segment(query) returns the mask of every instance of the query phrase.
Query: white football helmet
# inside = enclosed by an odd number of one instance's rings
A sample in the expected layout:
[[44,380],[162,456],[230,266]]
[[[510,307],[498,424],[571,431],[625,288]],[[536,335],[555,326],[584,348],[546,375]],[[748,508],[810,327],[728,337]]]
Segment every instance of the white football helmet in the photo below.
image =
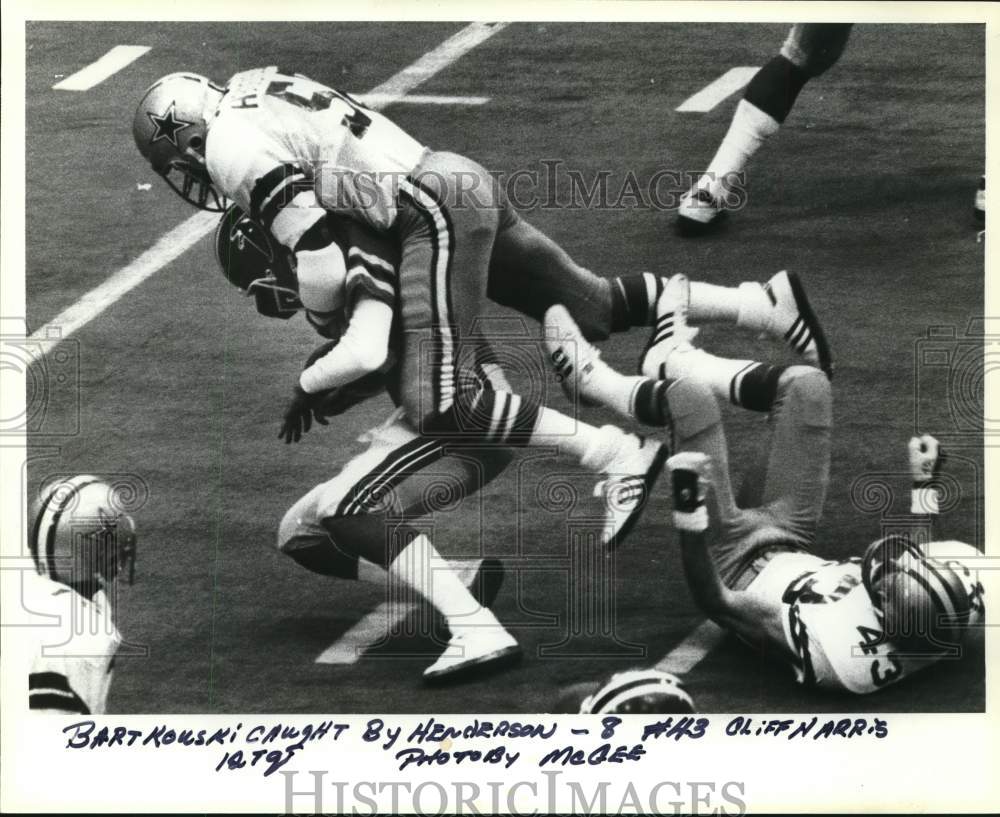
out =
[[694,702],[683,687],[679,678],[673,674],[654,669],[634,669],[613,674],[597,690],[582,701],[580,708],[580,714],[642,714],[665,713],[690,714],[695,712]]
[[30,534],[29,545],[38,573],[74,588],[87,597],[111,583],[122,569],[126,569],[130,584],[134,579],[136,544],[135,524],[131,516],[121,511],[120,502],[113,487],[96,476],[81,475],[57,482],[44,490],[35,509],[34,523]]
[[[208,124],[225,92],[223,88],[200,75],[183,72],[164,76],[147,89],[139,103],[133,121],[133,136],[140,152],[152,166],[182,198],[201,209],[217,212],[225,211],[225,199],[214,186],[207,170],[205,152]],[[171,177],[172,173],[179,174],[176,179]]]

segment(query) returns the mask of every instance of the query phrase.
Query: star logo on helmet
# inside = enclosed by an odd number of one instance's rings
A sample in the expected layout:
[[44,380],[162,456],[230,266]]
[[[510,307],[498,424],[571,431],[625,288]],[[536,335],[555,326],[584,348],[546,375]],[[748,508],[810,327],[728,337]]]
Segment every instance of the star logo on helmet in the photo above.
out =
[[178,147],[177,133],[185,128],[189,127],[194,123],[184,121],[177,118],[174,111],[175,103],[172,103],[162,117],[151,112],[146,113],[156,129],[150,141],[154,143],[161,139],[167,139],[174,147]]

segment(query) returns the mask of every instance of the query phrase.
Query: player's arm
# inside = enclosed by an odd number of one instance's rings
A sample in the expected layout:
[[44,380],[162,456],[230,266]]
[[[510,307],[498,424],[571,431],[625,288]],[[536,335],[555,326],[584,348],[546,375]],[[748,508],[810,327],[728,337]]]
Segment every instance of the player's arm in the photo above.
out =
[[790,659],[795,657],[785,641],[780,620],[780,606],[769,604],[756,595],[731,589],[722,581],[708,547],[709,515],[704,499],[708,483],[708,456],[698,452],[684,452],[670,457],[668,464],[672,475],[674,499],[674,526],[679,535],[686,578],[695,601],[705,614],[722,627],[731,631],[747,642],[769,647]]
[[322,230],[337,244],[341,259],[346,259],[343,285],[344,309],[349,319],[337,345],[329,354],[319,359],[302,373],[299,384],[306,393],[314,393],[345,384],[375,372],[388,370],[396,362],[389,348],[396,300],[398,255],[393,242],[359,224],[348,219],[329,216],[324,219]]

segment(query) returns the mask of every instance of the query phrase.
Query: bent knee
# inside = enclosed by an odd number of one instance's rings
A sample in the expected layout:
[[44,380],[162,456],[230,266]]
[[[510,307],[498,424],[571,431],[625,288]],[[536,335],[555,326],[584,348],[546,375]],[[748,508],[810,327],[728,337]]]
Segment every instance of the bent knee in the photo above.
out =
[[818,77],[835,65],[845,50],[851,28],[850,24],[796,24],[792,29],[781,50],[780,54],[812,78]]
[[721,414],[718,402],[708,385],[690,378],[684,378],[672,384],[667,390],[666,395],[674,431],[680,439],[689,438],[721,422]]
[[829,379],[821,370],[805,366],[791,366],[783,372],[778,382],[779,404],[795,412],[795,416],[808,425],[820,427],[828,427],[832,425],[832,393]]

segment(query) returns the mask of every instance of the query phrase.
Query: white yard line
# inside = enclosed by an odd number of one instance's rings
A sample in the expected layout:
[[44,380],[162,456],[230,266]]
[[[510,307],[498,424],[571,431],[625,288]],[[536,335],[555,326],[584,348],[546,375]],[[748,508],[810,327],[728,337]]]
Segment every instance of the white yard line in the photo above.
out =
[[[40,349],[43,355],[49,354],[58,344],[51,341],[56,338],[64,340],[86,325],[134,288],[182,254],[213,229],[218,222],[218,214],[199,212],[187,219],[164,236],[151,248],[83,296],[75,303],[32,334],[31,340],[45,339],[49,341]],[[399,101],[411,91],[456,61],[475,47],[506,27],[506,23],[474,23],[467,26],[385,82],[372,89],[368,94],[379,101],[371,107],[380,109]]]
[[727,98],[747,85],[759,68],[751,66],[741,66],[732,68],[701,90],[687,99],[675,109],[679,112],[699,112],[704,113],[710,111]]
[[[417,608],[416,603],[396,602],[383,602],[344,633],[315,659],[316,664],[347,665],[356,663],[362,656],[365,650],[383,640],[395,626]],[[450,564],[466,587],[470,588],[481,563],[479,559],[471,560],[451,560]]]
[[52,90],[75,91],[85,91],[97,85],[136,60],[150,50],[148,46],[117,45],[96,61],[52,86]]
[[[485,105],[490,101],[490,97],[478,96],[419,95],[409,95],[401,98],[393,98],[392,102],[415,105],[442,105],[475,106]],[[355,94],[367,107],[378,108],[384,107],[387,103],[385,95],[367,94]]]
[[679,675],[688,673],[699,663],[721,642],[725,635],[725,631],[713,622],[706,619],[655,665],[655,669]]

